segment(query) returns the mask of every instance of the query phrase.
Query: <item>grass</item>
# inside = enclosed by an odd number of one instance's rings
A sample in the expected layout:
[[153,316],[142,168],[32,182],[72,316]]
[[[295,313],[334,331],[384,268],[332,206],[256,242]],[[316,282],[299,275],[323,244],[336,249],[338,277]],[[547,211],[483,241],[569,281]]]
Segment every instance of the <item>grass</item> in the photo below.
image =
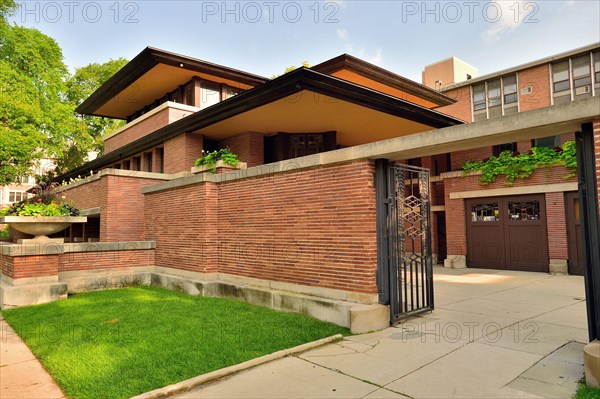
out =
[[588,386],[581,382],[580,383],[574,397],[574,399],[599,399],[600,397],[600,389],[593,387]]
[[339,333],[347,335],[349,330],[298,314],[284,313],[227,299],[196,297],[152,287],[135,287],[115,290],[91,292],[73,296],[66,300],[41,305],[5,310],[3,316],[23,339],[65,392],[69,398],[125,398],[280,350]]

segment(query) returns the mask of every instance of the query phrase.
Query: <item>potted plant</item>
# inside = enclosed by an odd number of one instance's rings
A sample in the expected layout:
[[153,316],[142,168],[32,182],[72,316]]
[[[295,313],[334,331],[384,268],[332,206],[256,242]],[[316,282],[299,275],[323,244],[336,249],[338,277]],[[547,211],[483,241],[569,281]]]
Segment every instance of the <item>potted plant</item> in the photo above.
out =
[[208,152],[202,151],[203,155],[195,161],[194,166],[192,169],[192,173],[200,173],[208,171],[212,173],[217,173],[217,169],[245,169],[247,165],[246,163],[240,162],[238,156],[228,148],[224,148],[217,151]]
[[30,190],[32,196],[20,202],[0,210],[0,224],[7,224],[16,230],[34,236],[34,238],[25,242],[39,242],[58,241],[63,242],[63,239],[51,239],[47,236],[59,232],[69,227],[73,223],[86,223],[87,217],[80,217],[80,211],[64,201],[65,197],[58,199],[55,190],[57,183],[41,183]]

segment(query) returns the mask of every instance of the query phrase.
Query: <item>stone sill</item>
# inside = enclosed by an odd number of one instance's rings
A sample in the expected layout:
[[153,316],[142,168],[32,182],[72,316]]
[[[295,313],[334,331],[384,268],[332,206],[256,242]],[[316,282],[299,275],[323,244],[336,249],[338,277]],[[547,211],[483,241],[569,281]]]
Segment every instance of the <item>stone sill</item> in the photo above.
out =
[[[215,166],[217,171],[215,172],[219,175],[221,169],[227,169],[232,171],[244,169],[247,169],[247,163],[239,162],[237,166],[230,165],[220,160],[217,161]],[[195,166],[191,168],[191,173],[194,174],[206,173],[206,172],[210,173],[209,166]]]
[[38,243],[18,244],[0,242],[0,255],[13,257],[26,256],[55,255],[68,253],[89,252],[124,251],[139,250],[150,250],[156,248],[156,241],[130,241],[128,242],[102,242],[80,243],[68,243],[60,244],[54,243],[42,244]]

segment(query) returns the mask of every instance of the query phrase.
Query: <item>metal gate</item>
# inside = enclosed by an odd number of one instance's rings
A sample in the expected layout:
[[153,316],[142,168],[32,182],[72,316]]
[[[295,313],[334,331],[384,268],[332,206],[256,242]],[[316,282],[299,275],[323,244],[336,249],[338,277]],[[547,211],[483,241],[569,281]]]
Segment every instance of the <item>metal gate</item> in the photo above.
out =
[[430,173],[428,169],[417,167],[391,164],[383,160],[378,160],[376,171],[378,206],[378,282],[380,289],[380,303],[390,304],[391,322],[394,323],[406,317],[422,312],[433,310],[433,276],[431,250],[430,201]]

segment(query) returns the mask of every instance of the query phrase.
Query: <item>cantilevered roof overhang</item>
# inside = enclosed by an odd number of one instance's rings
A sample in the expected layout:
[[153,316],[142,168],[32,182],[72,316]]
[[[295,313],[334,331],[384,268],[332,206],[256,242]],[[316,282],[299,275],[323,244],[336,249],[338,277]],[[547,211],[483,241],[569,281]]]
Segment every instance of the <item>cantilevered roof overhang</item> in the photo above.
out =
[[460,124],[461,120],[389,95],[331,76],[305,68],[300,68],[292,72],[179,120],[65,174],[61,179],[85,174],[92,170],[97,170],[158,145],[182,133],[197,133],[215,141],[249,131],[254,131],[266,134],[281,132],[297,133],[337,131],[337,143],[346,146],[353,146]]
[[151,103],[180,85],[185,84],[193,78],[197,77],[239,88],[246,90],[269,81],[267,78],[242,71],[151,47],[147,47],[107,81],[88,98],[76,108],[76,113],[121,119],[125,119],[145,105]]

